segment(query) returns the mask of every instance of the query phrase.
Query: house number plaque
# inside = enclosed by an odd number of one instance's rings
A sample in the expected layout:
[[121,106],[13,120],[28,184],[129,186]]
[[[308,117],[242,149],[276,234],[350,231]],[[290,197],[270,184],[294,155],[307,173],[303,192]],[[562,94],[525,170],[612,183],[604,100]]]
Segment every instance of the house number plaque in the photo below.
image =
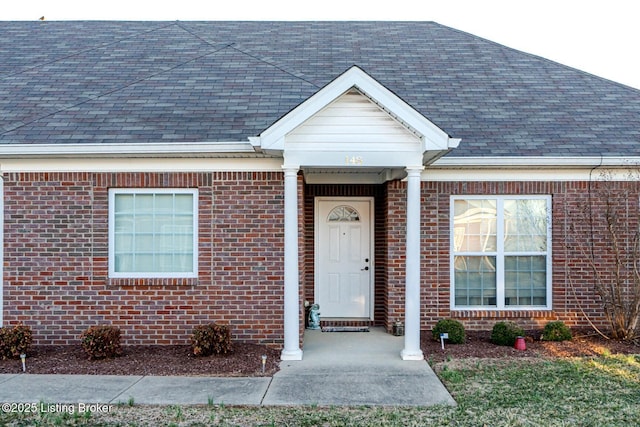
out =
[[348,156],[348,154],[345,158],[345,164],[348,165],[362,165],[364,162],[362,157],[360,156]]

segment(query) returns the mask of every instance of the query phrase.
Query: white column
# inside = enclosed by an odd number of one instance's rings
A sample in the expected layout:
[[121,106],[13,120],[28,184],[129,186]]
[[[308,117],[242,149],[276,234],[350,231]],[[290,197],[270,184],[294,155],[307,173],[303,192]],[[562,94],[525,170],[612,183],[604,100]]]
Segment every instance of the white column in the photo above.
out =
[[421,258],[420,207],[421,203],[420,178],[423,167],[406,167],[407,174],[406,235],[406,273],[405,296],[405,327],[404,348],[401,353],[402,360],[423,360],[424,356],[420,346],[420,272]]
[[285,175],[284,180],[284,347],[281,354],[281,360],[302,360],[303,353],[299,345],[299,330],[300,326],[299,313],[300,308],[299,295],[298,240],[298,204],[297,175],[299,168],[295,167],[283,167]]

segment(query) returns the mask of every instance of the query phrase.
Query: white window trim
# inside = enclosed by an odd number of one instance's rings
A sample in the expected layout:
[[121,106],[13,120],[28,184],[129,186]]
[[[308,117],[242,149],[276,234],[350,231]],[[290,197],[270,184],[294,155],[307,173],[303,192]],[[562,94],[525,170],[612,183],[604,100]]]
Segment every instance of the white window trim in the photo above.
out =
[[[113,188],[109,190],[109,208],[108,230],[109,240],[108,258],[109,278],[198,278],[198,189],[176,188]],[[191,194],[193,198],[193,263],[191,272],[144,272],[140,273],[136,272],[115,272],[115,196],[120,194]]]
[[[456,195],[450,197],[450,225],[449,229],[450,239],[450,307],[452,311],[461,310],[488,310],[511,311],[540,310],[552,310],[552,199],[550,195]],[[513,306],[507,306],[504,302],[504,253],[504,243],[499,237],[504,235],[504,213],[503,204],[505,200],[519,200],[517,199],[532,200],[546,200],[547,208],[546,285],[546,306],[527,306],[523,305]],[[473,200],[495,200],[497,204],[496,230],[497,236],[496,265],[496,306],[481,305],[469,306],[455,305],[455,270],[454,259],[456,255],[477,255],[476,252],[464,252],[454,253],[454,204],[456,200]],[[509,256],[526,256],[539,255],[541,252],[508,252]]]

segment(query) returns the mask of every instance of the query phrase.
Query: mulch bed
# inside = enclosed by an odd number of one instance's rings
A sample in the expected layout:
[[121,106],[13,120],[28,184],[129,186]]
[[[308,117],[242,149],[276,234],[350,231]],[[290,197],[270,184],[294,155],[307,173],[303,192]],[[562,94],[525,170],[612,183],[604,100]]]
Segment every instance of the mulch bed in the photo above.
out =
[[[98,360],[89,360],[80,346],[33,346],[27,357],[27,372],[34,374],[81,374],[104,375],[144,375],[235,376],[271,376],[279,370],[280,351],[264,346],[252,344],[235,343],[233,353],[221,356],[196,357],[192,355],[190,346],[123,346],[123,355],[114,359]],[[421,343],[425,357],[431,364],[453,359],[476,358],[570,357],[598,356],[605,353],[616,354],[640,354],[640,345],[605,339],[589,330],[574,332],[574,340],[562,342],[544,342],[539,340],[539,332],[528,332],[525,352],[510,347],[493,345],[489,339],[491,332],[467,331],[465,344],[455,345],[446,343],[444,352],[439,341],[431,340],[431,333],[423,333]],[[21,373],[22,369],[20,360],[0,360],[0,373]],[[263,374],[261,355],[267,355],[267,363]]]
[[[270,376],[279,370],[280,352],[274,349],[259,345],[239,343],[235,343],[233,352],[227,355],[200,357],[192,356],[190,345],[180,346],[124,346],[122,355],[113,359],[89,360],[86,354],[80,346],[34,346],[29,353],[26,362],[27,372],[34,374],[72,374],[117,375],[161,375],[165,376],[178,375],[203,376]],[[21,360],[0,360],[0,373],[17,373],[22,372]],[[264,373],[262,373],[262,355],[268,355]]]
[[432,362],[440,362],[458,358],[512,358],[535,357],[589,357],[602,355],[607,352],[611,354],[640,354],[640,347],[639,343],[624,342],[606,339],[591,330],[573,330],[574,337],[572,341],[556,342],[540,341],[540,331],[529,331],[526,335],[526,351],[521,351],[509,346],[499,346],[490,342],[491,331],[466,331],[466,340],[464,344],[448,344],[445,340],[445,350],[442,350],[440,341],[434,341],[430,334],[422,333],[421,346],[426,359]]

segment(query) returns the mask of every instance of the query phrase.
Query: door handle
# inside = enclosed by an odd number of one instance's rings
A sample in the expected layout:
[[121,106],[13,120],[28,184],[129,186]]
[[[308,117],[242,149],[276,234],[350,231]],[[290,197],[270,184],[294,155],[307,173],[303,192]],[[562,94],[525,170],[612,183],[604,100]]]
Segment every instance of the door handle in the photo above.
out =
[[361,271],[368,271],[369,269],[369,267],[367,266],[363,268],[362,267]]

